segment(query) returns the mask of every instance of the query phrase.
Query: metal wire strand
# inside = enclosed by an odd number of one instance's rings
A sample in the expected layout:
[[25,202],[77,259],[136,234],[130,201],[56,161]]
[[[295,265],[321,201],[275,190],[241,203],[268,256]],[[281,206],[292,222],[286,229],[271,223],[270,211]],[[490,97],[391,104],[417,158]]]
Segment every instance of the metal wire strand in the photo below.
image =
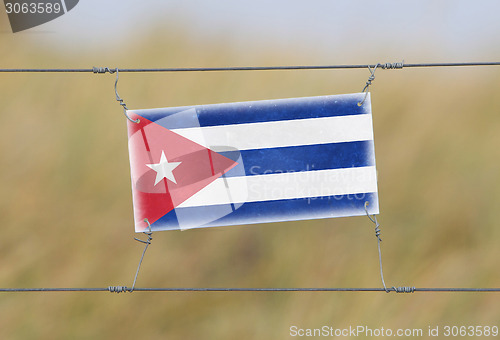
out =
[[148,237],[146,241],[136,238],[134,238],[135,240],[145,244],[145,248],[144,249],[139,263],[137,268],[132,287],[130,288],[129,292],[133,292],[134,291],[137,279],[141,265],[148,247],[151,243],[152,239],[152,234],[151,225],[148,219],[147,218],[143,220],[147,223],[148,227],[148,232],[142,232]]
[[389,294],[390,291],[386,286],[383,273],[382,261],[381,248],[380,244],[382,240],[380,236],[381,233],[380,226],[374,214],[372,218],[369,214],[367,208],[370,202],[366,201],[364,205],[364,207],[366,214],[372,223],[373,222],[375,225],[375,235],[377,238],[378,249],[379,261],[380,274],[382,283],[385,291]]
[[133,238],[137,241],[145,244],[145,248],[144,249],[139,263],[136,271],[133,283],[131,289],[126,286],[109,286],[107,289],[109,292],[114,293],[130,292],[131,294],[135,289],[135,287],[140,269],[146,252],[148,247],[151,243],[152,239],[152,233],[151,226],[148,219],[147,218],[143,220],[148,224],[148,231],[143,233],[148,236],[147,240],[145,241],[137,238]]
[[[144,287],[142,288],[135,288],[135,292],[386,292],[385,288],[189,288],[167,287]],[[40,293],[55,292],[113,292],[115,293],[128,292],[129,288],[122,286],[111,286],[104,288],[0,288],[0,293],[17,293],[36,292]],[[456,293],[500,293],[500,288],[426,288],[404,287],[394,288],[396,293],[404,293],[404,288],[410,292],[429,293],[441,293],[445,292]]]
[[367,209],[369,202],[365,201],[364,207],[366,214],[371,222],[375,224],[375,235],[377,239],[378,250],[379,260],[380,275],[383,286],[384,291],[388,293],[392,291],[399,293],[411,293],[415,292],[416,288],[414,287],[396,287],[392,286],[391,288],[387,288],[385,282],[383,272],[382,260],[381,249],[381,245],[382,240],[380,236],[381,232],[380,225],[377,220],[376,215],[370,216]]
[[[231,67],[191,67],[169,68],[120,68],[119,72],[206,72],[229,71],[256,71],[279,70],[316,70],[339,69],[365,69],[368,67],[374,68],[378,64],[380,68],[387,69],[414,68],[435,67],[461,67],[484,66],[500,66],[500,61],[494,62],[458,62],[436,63],[386,63],[364,64],[323,65],[278,66],[253,66]],[[0,69],[0,72],[19,73],[64,73],[68,72],[75,73],[112,73],[110,68],[102,67],[95,67],[91,68],[80,69],[76,68],[49,68],[45,69],[27,68],[6,68]]]
[[380,64],[378,64],[374,66],[376,67],[371,68],[369,65],[368,68],[371,74],[366,82],[366,83],[362,91],[362,93],[365,93],[365,95],[362,101],[360,102],[358,102],[358,106],[362,106],[364,103],[368,95],[368,89],[372,82],[375,78],[375,72],[377,68]]
[[[126,118],[130,121],[134,123],[139,123],[140,119],[139,118],[135,120],[132,119],[128,116],[127,111],[128,109],[124,101],[119,95],[117,90],[117,86],[119,78],[119,70],[117,67],[113,72],[108,68],[104,68],[104,72],[98,72],[100,73],[104,73],[107,71],[111,73],[111,74],[115,72],[116,72],[116,78],[114,87],[115,91],[116,99],[123,108],[124,114]],[[100,71],[103,68],[99,68]],[[94,69],[96,69],[95,66]]]

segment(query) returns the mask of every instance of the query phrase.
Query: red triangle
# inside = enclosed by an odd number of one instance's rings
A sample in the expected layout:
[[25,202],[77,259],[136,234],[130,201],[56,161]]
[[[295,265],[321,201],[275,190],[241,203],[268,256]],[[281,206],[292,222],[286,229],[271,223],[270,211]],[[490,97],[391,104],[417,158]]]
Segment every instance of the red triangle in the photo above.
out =
[[[152,224],[173,209],[214,181],[235,166],[236,162],[167,129],[143,117],[137,115],[129,111],[132,119],[140,118],[140,123],[128,122],[129,138],[129,146],[136,231],[142,231],[148,226],[144,221],[145,217]],[[168,162],[181,162],[173,171],[176,183],[165,178],[155,185],[157,172],[146,165],[159,163],[163,151]]]

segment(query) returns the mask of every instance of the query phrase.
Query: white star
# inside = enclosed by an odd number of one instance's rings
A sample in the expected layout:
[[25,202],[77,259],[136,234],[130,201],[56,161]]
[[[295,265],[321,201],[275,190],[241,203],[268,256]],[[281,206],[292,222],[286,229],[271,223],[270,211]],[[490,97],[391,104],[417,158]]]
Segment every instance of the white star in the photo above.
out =
[[156,164],[146,164],[148,167],[157,172],[155,183],[154,185],[158,184],[164,177],[171,181],[177,184],[177,183],[173,174],[174,169],[182,163],[180,162],[173,162],[169,163],[163,151],[162,152],[160,162]]

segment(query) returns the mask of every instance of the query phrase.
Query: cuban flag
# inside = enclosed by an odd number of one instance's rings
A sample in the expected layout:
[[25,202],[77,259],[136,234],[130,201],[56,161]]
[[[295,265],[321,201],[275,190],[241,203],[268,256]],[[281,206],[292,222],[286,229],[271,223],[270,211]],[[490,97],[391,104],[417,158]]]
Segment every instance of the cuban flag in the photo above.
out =
[[138,123],[128,122],[129,146],[135,224],[136,233],[148,229],[147,219],[153,230],[179,230],[195,228],[364,215],[366,201],[369,214],[379,213],[370,95],[363,101],[365,93],[300,98],[127,111],[131,119],[139,119]]

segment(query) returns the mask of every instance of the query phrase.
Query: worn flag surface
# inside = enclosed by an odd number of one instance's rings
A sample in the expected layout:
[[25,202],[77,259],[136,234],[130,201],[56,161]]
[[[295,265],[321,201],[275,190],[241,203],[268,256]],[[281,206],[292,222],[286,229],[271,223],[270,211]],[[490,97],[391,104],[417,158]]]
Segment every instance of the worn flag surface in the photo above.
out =
[[137,233],[147,229],[146,218],[154,230],[169,230],[336,217],[363,215],[367,201],[369,214],[378,214],[378,199],[370,96],[360,105],[365,93],[302,98],[127,111],[131,119],[139,119],[139,123],[128,122],[129,146],[135,226]]

